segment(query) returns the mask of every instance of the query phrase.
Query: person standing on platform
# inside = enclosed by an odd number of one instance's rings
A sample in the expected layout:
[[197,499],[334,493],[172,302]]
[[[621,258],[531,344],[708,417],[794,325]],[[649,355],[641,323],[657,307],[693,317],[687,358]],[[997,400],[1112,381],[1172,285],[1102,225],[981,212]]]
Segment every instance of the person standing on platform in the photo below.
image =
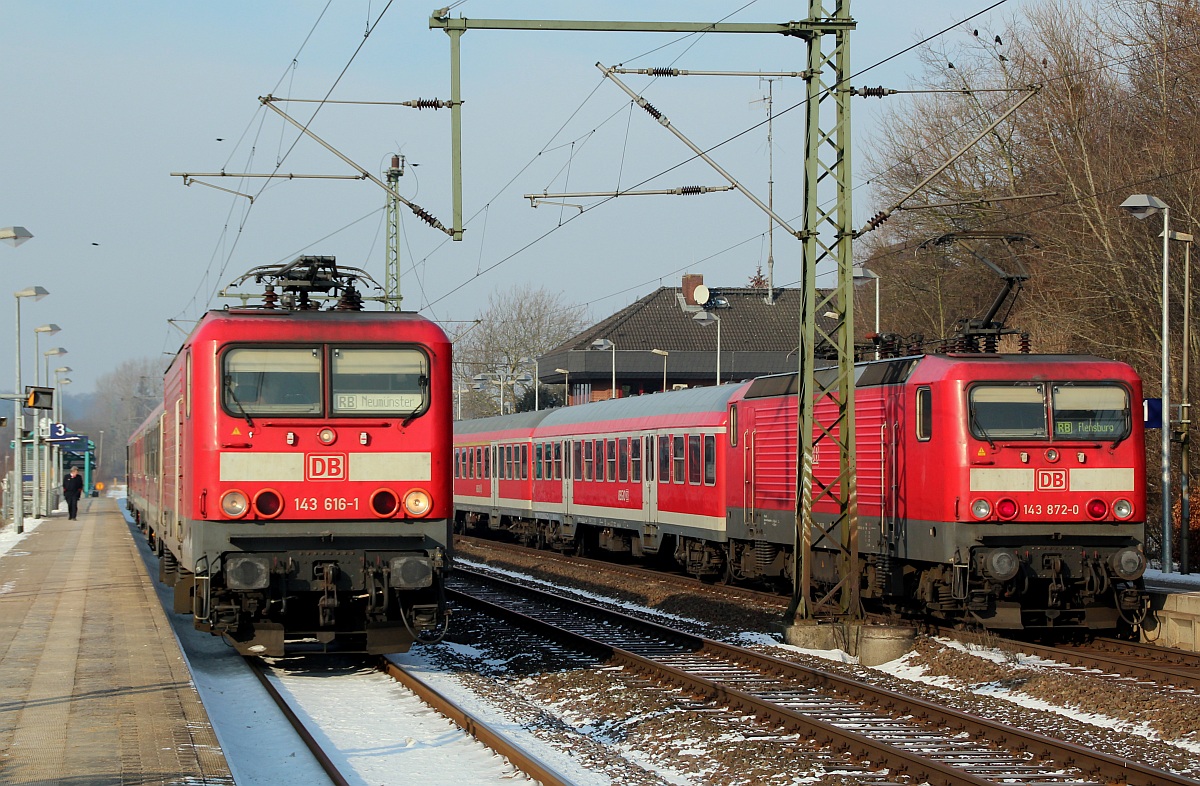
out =
[[77,518],[78,504],[83,491],[83,479],[78,472],[78,467],[71,467],[69,475],[63,481],[63,494],[68,506],[69,520],[74,520]]

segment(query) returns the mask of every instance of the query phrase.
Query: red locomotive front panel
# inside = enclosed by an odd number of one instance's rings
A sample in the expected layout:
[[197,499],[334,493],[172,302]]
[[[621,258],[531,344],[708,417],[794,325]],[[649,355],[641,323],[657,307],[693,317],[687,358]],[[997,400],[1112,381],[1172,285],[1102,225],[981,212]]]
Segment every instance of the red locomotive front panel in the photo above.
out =
[[316,520],[448,517],[449,493],[431,487],[434,477],[433,457],[437,446],[437,418],[425,418],[429,408],[430,354],[421,345],[342,344],[329,341],[271,346],[228,344],[216,352],[221,394],[216,439],[216,484],[198,489],[201,495],[214,494],[218,504],[202,506],[201,517],[265,519]]

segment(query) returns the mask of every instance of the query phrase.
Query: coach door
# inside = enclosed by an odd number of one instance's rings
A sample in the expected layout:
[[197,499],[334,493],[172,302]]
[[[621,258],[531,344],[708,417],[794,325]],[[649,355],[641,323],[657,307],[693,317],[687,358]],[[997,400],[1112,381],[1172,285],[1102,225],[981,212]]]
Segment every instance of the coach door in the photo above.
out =
[[486,462],[489,466],[486,467],[488,484],[490,491],[490,508],[493,512],[498,509],[500,496],[499,491],[499,479],[501,474],[498,460],[502,454],[502,449],[497,443],[493,442],[487,446],[488,458]]
[[657,466],[657,436],[652,433],[643,437],[637,437],[645,442],[642,447],[643,464],[642,483],[643,515],[644,521],[648,524],[656,524],[658,520],[658,491],[657,475],[661,468]]
[[556,449],[561,449],[562,455],[562,508],[561,512],[564,518],[571,514],[571,510],[573,466],[572,461],[572,444],[570,440],[563,440],[556,444]]

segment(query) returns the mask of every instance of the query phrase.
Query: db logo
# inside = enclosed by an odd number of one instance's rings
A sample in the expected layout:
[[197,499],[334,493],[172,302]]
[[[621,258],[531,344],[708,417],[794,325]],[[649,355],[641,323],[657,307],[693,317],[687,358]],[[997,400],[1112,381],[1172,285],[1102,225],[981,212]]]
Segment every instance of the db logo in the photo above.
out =
[[1068,474],[1066,469],[1040,469],[1036,471],[1035,482],[1035,491],[1068,491]]
[[346,480],[347,454],[306,454],[305,480]]

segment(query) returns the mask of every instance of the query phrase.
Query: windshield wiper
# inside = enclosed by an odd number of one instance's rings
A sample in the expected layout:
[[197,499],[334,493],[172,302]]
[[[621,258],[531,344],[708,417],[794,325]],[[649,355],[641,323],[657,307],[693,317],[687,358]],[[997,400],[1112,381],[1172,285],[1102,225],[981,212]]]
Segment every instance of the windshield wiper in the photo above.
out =
[[972,407],[970,414],[970,423],[989,444],[993,451],[996,450],[996,445],[987,431],[981,424],[977,416],[977,411]]
[[228,374],[224,376],[224,386],[229,395],[230,401],[231,399],[238,411],[252,429],[254,427],[254,423],[250,415],[244,409],[241,403],[238,399],[232,384],[232,376]]

